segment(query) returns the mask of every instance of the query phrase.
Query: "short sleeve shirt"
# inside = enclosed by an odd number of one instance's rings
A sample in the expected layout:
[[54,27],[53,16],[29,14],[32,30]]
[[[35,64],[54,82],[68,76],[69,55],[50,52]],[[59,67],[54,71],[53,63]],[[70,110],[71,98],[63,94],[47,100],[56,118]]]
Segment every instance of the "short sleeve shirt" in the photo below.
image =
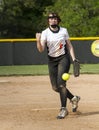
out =
[[69,38],[69,35],[67,29],[62,27],[61,26],[59,32],[55,33],[54,33],[48,28],[43,31],[42,30],[41,39],[41,45],[44,46],[45,46],[46,43],[47,45],[48,51],[48,55],[52,57],[57,57],[61,55],[65,54],[65,50],[66,52],[65,48],[66,44],[66,40],[70,39]]

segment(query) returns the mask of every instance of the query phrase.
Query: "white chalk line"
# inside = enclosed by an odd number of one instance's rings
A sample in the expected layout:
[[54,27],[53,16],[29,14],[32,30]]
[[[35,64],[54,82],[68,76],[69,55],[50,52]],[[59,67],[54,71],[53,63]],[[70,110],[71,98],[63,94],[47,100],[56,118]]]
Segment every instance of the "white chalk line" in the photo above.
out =
[[30,110],[35,111],[41,111],[54,110],[59,110],[59,108],[34,108]]
[[0,83],[5,83],[9,82],[9,80],[0,80]]

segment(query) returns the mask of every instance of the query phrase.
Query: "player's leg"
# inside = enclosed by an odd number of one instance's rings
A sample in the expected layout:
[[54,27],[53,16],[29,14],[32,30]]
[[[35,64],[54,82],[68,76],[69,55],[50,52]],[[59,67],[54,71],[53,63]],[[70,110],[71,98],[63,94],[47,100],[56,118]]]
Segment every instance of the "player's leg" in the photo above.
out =
[[59,88],[58,86],[59,90],[61,103],[61,108],[60,112],[58,116],[58,119],[60,119],[64,118],[67,114],[68,116],[68,112],[66,108],[67,102],[67,92],[66,85],[66,81],[62,80],[62,75],[63,73],[68,72],[70,65],[69,67],[70,63],[68,62],[70,62],[68,58],[65,57],[67,56],[63,56],[59,61],[58,66],[58,76],[57,81]]
[[[59,92],[61,101],[61,108],[60,112],[58,116],[58,119],[60,119],[64,118],[67,114],[68,113],[66,109],[66,99],[67,101],[66,94],[66,90],[65,83],[62,79],[61,77],[62,73],[63,71],[64,73],[64,69],[62,69],[58,74],[58,64],[60,60],[60,58],[56,58],[58,59],[52,60],[53,59],[49,60],[48,64],[49,72],[50,79],[52,86],[53,90],[57,92]],[[59,68],[63,68],[61,66],[61,63]],[[56,78],[59,77],[61,78]],[[60,85],[62,84],[62,86]],[[62,80],[62,83],[61,82]]]
[[[78,105],[79,100],[80,102],[80,97],[79,96],[75,96],[66,88],[66,84],[67,83],[63,81],[61,77],[62,74],[64,73],[68,73],[70,68],[70,60],[68,55],[65,55],[67,56],[63,58],[60,62],[58,71],[59,75],[58,77],[59,77],[58,81],[61,82],[57,84],[63,84],[64,87],[65,86],[65,87],[62,88],[63,87],[58,87],[62,89],[60,89],[60,95],[62,107],[65,107],[67,100],[67,98],[69,98],[72,104],[72,111],[75,112],[77,111]],[[65,99],[66,97],[66,101]],[[65,85],[64,84],[65,83]]]
[[49,60],[48,64],[49,74],[50,80],[52,87],[52,88],[55,92],[59,92],[59,89],[57,83],[57,75],[58,71],[57,66],[57,62],[51,61]]

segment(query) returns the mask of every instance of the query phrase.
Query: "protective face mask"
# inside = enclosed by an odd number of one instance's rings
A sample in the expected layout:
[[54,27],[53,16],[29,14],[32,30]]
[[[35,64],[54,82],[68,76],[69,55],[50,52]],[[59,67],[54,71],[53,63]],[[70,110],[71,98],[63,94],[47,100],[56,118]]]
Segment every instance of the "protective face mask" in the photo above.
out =
[[53,28],[59,27],[57,26],[59,25],[55,24],[50,26]]

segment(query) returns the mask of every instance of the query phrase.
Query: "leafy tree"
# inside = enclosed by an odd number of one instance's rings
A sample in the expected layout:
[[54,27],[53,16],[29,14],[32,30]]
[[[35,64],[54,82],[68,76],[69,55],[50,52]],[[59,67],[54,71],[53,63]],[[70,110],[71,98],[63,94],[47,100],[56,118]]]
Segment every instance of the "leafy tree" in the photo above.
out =
[[76,37],[83,36],[99,36],[99,28],[98,30],[99,24],[99,0],[54,0],[29,0],[0,0],[0,37],[3,38],[22,38],[35,37],[35,33],[38,32],[39,32],[45,28],[46,26],[46,17],[48,13],[48,12],[53,11],[58,12],[61,17],[62,20],[61,25],[62,26],[66,27],[68,29],[70,36]]
[[48,0],[45,1],[41,0],[2,0],[1,4],[0,5],[0,37],[8,38],[12,38],[21,37],[21,38],[26,37],[26,38],[31,37],[35,37],[35,32],[42,30],[45,25],[44,24],[44,18],[42,17],[45,6],[52,4],[52,2]]
[[99,0],[78,0],[80,1],[76,0],[57,0],[57,2],[53,5],[55,6],[50,6],[45,9],[45,13],[46,15],[49,11],[53,11],[58,12],[61,17],[62,20],[61,25],[67,28],[68,29],[71,36],[99,36],[99,28],[98,30],[99,24]]

